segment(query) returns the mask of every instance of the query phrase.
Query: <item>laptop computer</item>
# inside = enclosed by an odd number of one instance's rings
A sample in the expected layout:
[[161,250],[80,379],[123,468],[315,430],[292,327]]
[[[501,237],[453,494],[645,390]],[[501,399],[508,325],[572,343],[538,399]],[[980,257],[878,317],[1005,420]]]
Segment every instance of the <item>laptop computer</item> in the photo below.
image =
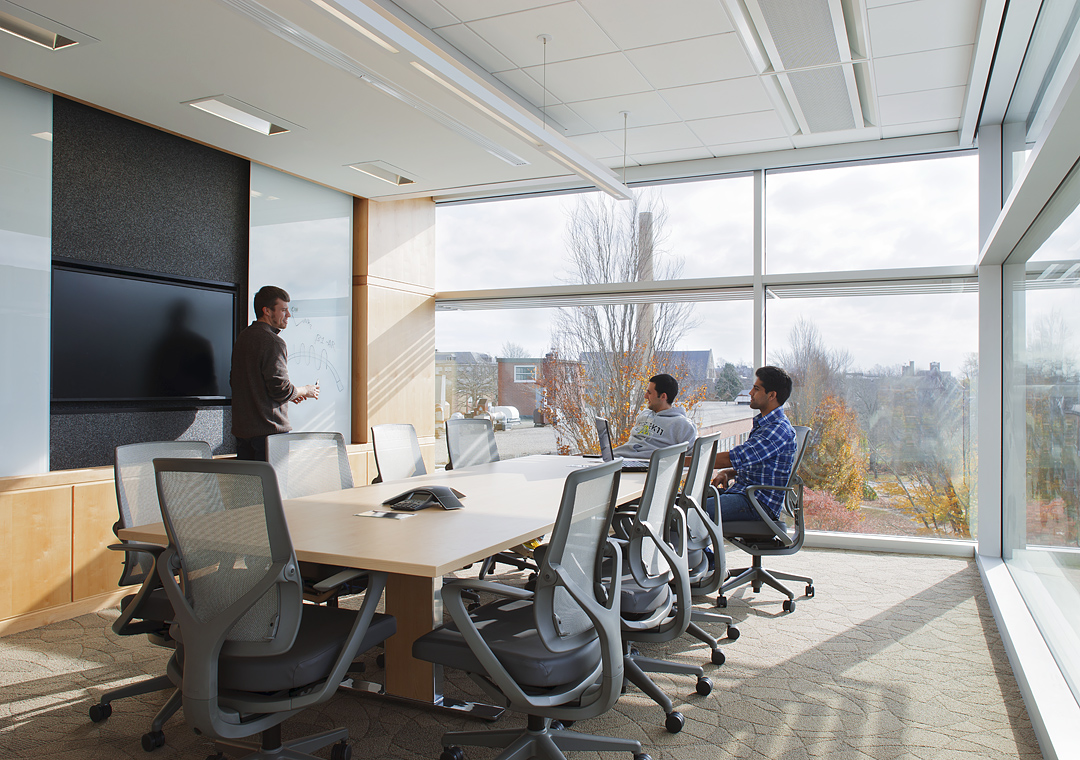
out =
[[[600,445],[601,457],[603,461],[612,461],[614,458],[608,421],[600,417],[595,417],[594,421],[597,431]],[[631,472],[644,472],[648,470],[649,460],[633,459],[624,458],[621,470]]]

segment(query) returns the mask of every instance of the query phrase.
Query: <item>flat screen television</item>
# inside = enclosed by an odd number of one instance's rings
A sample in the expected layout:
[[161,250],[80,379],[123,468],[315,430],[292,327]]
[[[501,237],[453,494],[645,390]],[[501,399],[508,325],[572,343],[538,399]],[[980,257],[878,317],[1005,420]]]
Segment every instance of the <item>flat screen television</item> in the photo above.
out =
[[52,275],[51,320],[52,345],[51,390],[53,402],[125,401],[130,402],[181,400],[222,403],[231,396],[229,378],[232,345],[236,334],[237,296],[235,285],[99,268],[54,259]]

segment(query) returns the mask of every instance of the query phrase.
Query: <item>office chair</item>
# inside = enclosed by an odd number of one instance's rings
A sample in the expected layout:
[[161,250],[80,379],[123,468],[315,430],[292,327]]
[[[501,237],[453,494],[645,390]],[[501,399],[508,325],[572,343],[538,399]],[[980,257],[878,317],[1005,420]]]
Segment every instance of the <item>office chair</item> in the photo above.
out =
[[[266,448],[267,459],[276,472],[281,498],[297,498],[314,494],[350,489],[354,485],[344,437],[338,432],[291,432],[267,436]],[[366,587],[364,571],[315,563],[301,562],[300,567],[305,589],[305,599],[314,603],[326,603],[337,607],[339,596],[359,593]]]
[[[500,457],[495,440],[493,424],[490,419],[478,418],[449,419],[445,423],[446,439],[449,461],[445,470],[461,469],[477,465],[500,461]],[[527,547],[519,545],[520,554],[512,550],[499,553],[483,560],[477,576],[482,580],[495,569],[497,562],[522,570],[537,571],[536,563],[529,561]]]
[[[770,586],[787,596],[783,604],[784,611],[791,612],[795,610],[794,595],[780,580],[806,583],[805,596],[811,599],[815,594],[812,578],[764,569],[761,564],[763,556],[789,555],[800,551],[805,539],[805,528],[803,496],[803,484],[797,473],[808,444],[811,428],[803,426],[794,426],[796,437],[796,450],[793,466],[786,486],[748,486],[746,496],[759,515],[761,520],[727,522],[722,525],[724,538],[753,557],[751,567],[732,571],[732,577],[722,585],[717,601],[717,606],[726,606],[726,595],[730,590],[749,583],[756,594],[763,584]],[[779,490],[785,492],[784,509],[792,520],[791,528],[783,521],[783,511],[779,519],[774,520],[756,498],[756,493],[762,490]]]
[[[559,510],[534,592],[485,581],[466,579],[450,581],[443,586],[443,598],[452,620],[418,639],[413,645],[413,657],[465,671],[491,697],[528,716],[527,727],[445,733],[441,760],[464,760],[463,745],[503,748],[498,760],[533,757],[549,760],[565,760],[563,750],[628,751],[638,760],[649,760],[638,741],[574,733],[562,723],[599,716],[613,707],[621,692],[624,672],[618,606],[621,571],[619,552],[607,536],[618,490],[619,462],[573,471],[567,477]],[[469,613],[461,596],[466,589],[493,593],[501,597]],[[605,557],[615,570],[605,582],[601,568]]]
[[[375,612],[387,580],[385,573],[370,572],[368,589],[359,611],[304,604],[298,568],[285,519],[276,476],[268,462],[159,459],[154,462],[168,542],[159,562],[159,575],[174,609],[178,633],[176,650],[168,665],[169,676],[182,691],[185,719],[195,730],[214,739],[220,759],[224,748],[242,750],[252,760],[315,758],[310,753],[335,742],[331,760],[348,760],[351,756],[345,728],[282,743],[280,723],[307,707],[326,701],[334,694],[354,657],[395,633],[395,618]],[[261,733],[260,743],[241,741]]]
[[466,419],[450,419],[445,422],[446,440],[449,461],[445,470],[459,469],[480,464],[501,461],[495,439],[493,425],[490,419],[478,418]]
[[[707,498],[717,494],[710,481],[720,434],[696,438],[683,488],[676,501],[686,515],[689,580],[692,596],[706,596],[718,590],[726,574],[726,554],[721,530],[704,509]],[[687,633],[709,645],[711,652],[711,661],[718,666],[725,662],[725,655],[719,647],[719,642],[698,624],[706,622],[725,624],[727,640],[735,641],[741,633],[732,623],[732,617],[694,607]]]
[[[153,460],[158,457],[212,459],[210,444],[199,441],[132,443],[117,447],[114,454],[114,472],[119,518],[113,527],[114,534],[125,528],[161,522],[162,518],[153,471]],[[113,632],[120,636],[145,635],[156,645],[172,648],[175,644],[168,629],[174,612],[156,572],[156,563],[164,547],[123,540],[118,544],[110,545],[108,549],[125,552],[124,565],[118,584],[122,587],[140,585],[138,593],[122,598],[119,616],[112,625]],[[163,725],[179,709],[181,696],[167,675],[163,675],[107,691],[89,709],[89,717],[95,723],[107,719],[112,713],[111,702],[128,697],[169,689],[174,692],[152,721],[151,728],[140,740],[145,751],[149,752],[164,745]]]
[[427,473],[420,449],[415,429],[411,424],[384,424],[371,427],[371,437],[378,473],[373,483],[404,479]]
[[713,686],[701,667],[643,657],[632,645],[637,642],[667,642],[685,634],[691,621],[692,603],[687,560],[687,540],[685,514],[675,503],[687,444],[677,444],[654,451],[650,458],[648,474],[638,509],[627,516],[628,538],[624,545],[623,559],[625,567],[621,581],[620,610],[624,647],[624,667],[627,679],[661,706],[666,715],[665,728],[674,734],[683,728],[686,719],[674,709],[671,701],[649,677],[648,672],[695,675],[697,693],[704,696],[710,694]]

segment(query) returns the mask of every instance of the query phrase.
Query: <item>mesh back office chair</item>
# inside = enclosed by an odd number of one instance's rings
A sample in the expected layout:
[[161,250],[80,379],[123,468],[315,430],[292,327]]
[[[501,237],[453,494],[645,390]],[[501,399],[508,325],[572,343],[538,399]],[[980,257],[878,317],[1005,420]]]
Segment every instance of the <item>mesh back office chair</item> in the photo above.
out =
[[[495,440],[493,424],[490,419],[478,418],[449,419],[445,423],[447,449],[449,461],[445,470],[460,469],[500,461],[500,457]],[[536,571],[537,566],[528,559],[531,553],[524,544],[509,551],[502,552],[485,559],[481,565],[478,576],[481,580],[494,571],[497,562],[519,569]]]
[[[794,595],[780,580],[805,582],[805,597],[812,598],[815,593],[812,578],[764,569],[760,563],[763,556],[787,555],[799,552],[805,540],[805,525],[803,507],[803,484],[797,473],[808,444],[811,428],[803,426],[794,426],[796,437],[796,450],[792,470],[786,486],[748,486],[747,496],[751,504],[759,514],[760,520],[723,523],[723,534],[727,540],[753,557],[751,567],[732,571],[732,577],[722,585],[717,602],[718,606],[726,606],[725,594],[742,585],[751,584],[754,593],[759,592],[764,583],[787,595],[782,608],[789,613],[795,609]],[[785,492],[785,499],[780,519],[774,520],[756,498],[756,493],[763,490],[777,490]],[[792,522],[791,528],[783,519],[785,511]]]
[[[507,702],[511,709],[528,714],[527,727],[445,733],[441,760],[464,760],[460,744],[504,748],[498,759],[535,757],[547,760],[565,760],[562,750],[629,751],[639,760],[647,760],[638,741],[574,733],[555,721],[573,721],[602,715],[617,702],[623,683],[623,664],[618,605],[621,564],[618,551],[607,537],[618,489],[619,462],[573,471],[567,478],[560,507],[534,592],[490,582],[467,579],[449,581],[443,588],[443,600],[453,620],[415,641],[412,652],[417,658],[466,671],[494,699]],[[502,597],[469,613],[461,596],[464,589],[490,591]],[[605,588],[601,568],[605,555],[616,570]]]
[[384,424],[371,427],[372,442],[378,473],[373,483],[404,479],[427,473],[420,449],[415,429],[411,424]]
[[[294,498],[352,488],[354,484],[343,434],[332,432],[291,432],[267,436],[266,448],[267,459],[276,472],[281,498]],[[365,588],[363,571],[301,561],[300,566],[305,589],[305,599],[315,603],[326,603],[337,606],[339,596],[358,593]]]
[[[716,496],[716,489],[711,484],[710,479],[721,433],[700,437],[695,440],[683,488],[677,502],[686,514],[689,577],[691,590],[694,596],[704,596],[717,592],[726,574],[726,554],[721,530],[704,509],[707,498]],[[736,640],[740,634],[739,629],[733,625],[731,617],[694,607],[687,633],[709,645],[711,652],[711,662],[721,666],[725,660],[724,653],[720,650],[718,641],[698,625],[704,622],[725,623],[727,640]]]
[[501,461],[495,440],[493,424],[490,419],[472,418],[470,419],[450,419],[445,422],[446,440],[449,460],[446,470],[459,469],[481,464]]
[[626,678],[661,706],[666,715],[665,726],[670,733],[680,732],[686,719],[674,709],[671,701],[649,677],[648,672],[696,675],[696,691],[703,696],[711,693],[712,685],[701,667],[643,657],[631,646],[635,642],[666,642],[677,638],[687,631],[691,619],[692,603],[687,560],[687,541],[685,515],[675,503],[679,485],[686,444],[677,444],[653,451],[650,460],[648,474],[638,509],[627,516],[627,536],[624,557],[626,567],[621,582],[620,611],[625,650],[624,659]]
[[[154,476],[153,461],[157,457],[212,459],[210,445],[200,441],[167,441],[132,444],[116,447],[114,457],[115,465],[114,472],[119,518],[113,527],[114,533],[124,528],[157,523],[162,520]],[[119,582],[120,587],[139,585],[139,592],[122,599],[120,616],[112,624],[113,633],[123,636],[144,634],[155,644],[170,648],[175,645],[169,632],[169,624],[173,617],[173,609],[158,579],[156,564],[163,547],[127,541],[108,547],[125,553],[124,565]],[[163,675],[105,692],[89,710],[91,720],[98,723],[112,714],[111,702],[118,699],[174,688],[169,676]],[[163,725],[180,708],[180,692],[176,690],[154,718],[150,731],[142,736],[142,746],[147,752],[164,745]]]
[[[214,739],[218,747],[240,748],[251,759],[314,758],[310,753],[337,741],[331,753],[332,760],[348,760],[347,730],[339,729],[282,743],[280,725],[288,717],[332,697],[355,656],[395,633],[395,618],[374,612],[387,580],[384,573],[370,573],[368,591],[359,611],[303,604],[300,578],[273,469],[266,462],[159,459],[154,462],[168,541],[158,571],[175,612],[179,640],[167,672],[182,691],[185,717],[192,727]],[[261,732],[261,743],[240,741]]]

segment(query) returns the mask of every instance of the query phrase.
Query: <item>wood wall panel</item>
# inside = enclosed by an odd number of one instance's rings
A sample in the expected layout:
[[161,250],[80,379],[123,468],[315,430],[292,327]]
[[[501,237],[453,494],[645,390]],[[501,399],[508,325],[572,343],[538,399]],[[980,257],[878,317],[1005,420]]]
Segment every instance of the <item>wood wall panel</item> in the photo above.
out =
[[72,487],[60,487],[0,493],[0,619],[71,602],[71,533]]
[[421,438],[434,436],[434,203],[427,199],[379,203],[358,199],[354,208],[355,231],[354,286],[353,443],[367,442],[371,425],[390,423],[412,423]]
[[115,486],[109,482],[77,485],[73,487],[72,532],[72,601],[78,601],[114,590],[122,571],[124,554],[120,552],[111,551],[106,547],[118,541],[112,531],[112,526],[118,516]]

